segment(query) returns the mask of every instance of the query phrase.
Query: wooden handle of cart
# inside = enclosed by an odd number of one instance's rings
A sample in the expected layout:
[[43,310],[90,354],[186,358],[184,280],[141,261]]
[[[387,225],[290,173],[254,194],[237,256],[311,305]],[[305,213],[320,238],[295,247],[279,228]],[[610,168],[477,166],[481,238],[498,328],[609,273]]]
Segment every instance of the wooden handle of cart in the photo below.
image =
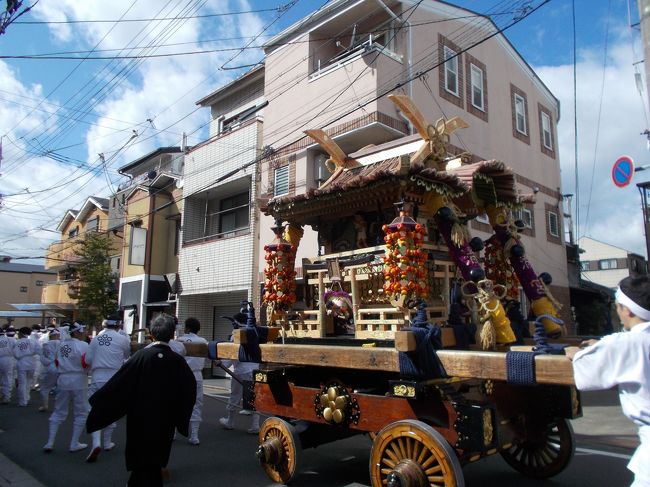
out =
[[[346,346],[261,344],[260,348],[263,363],[358,369],[399,373],[399,351],[394,348],[373,347],[369,348]],[[506,354],[502,352],[439,350],[437,354],[447,373],[454,377],[500,380],[507,380]],[[566,357],[561,355],[536,355],[535,362],[537,384],[574,385],[572,362]],[[217,344],[217,355],[219,359],[237,360],[239,356],[239,344],[224,342]],[[201,344],[185,343],[188,356],[208,357],[207,345]]]

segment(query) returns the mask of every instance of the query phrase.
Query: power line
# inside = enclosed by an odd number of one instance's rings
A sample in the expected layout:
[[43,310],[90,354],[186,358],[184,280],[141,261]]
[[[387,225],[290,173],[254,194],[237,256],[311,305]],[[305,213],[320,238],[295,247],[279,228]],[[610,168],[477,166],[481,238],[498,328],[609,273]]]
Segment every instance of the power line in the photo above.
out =
[[241,15],[253,13],[271,12],[275,11],[282,12],[286,7],[286,5],[279,5],[278,7],[272,8],[220,13],[211,14],[193,15],[177,17],[163,17],[155,18],[133,19],[128,19],[108,20],[104,19],[88,20],[76,20],[54,21],[17,21],[11,23],[15,24],[32,25],[80,24],[87,23],[121,23],[144,22],[176,20],[198,19],[219,17]]
[[[474,43],[468,47],[461,50],[459,54],[466,51],[471,48],[502,32],[513,25],[521,21],[550,1],[551,0],[546,0],[535,8],[523,15],[504,27],[499,29],[490,35]],[[239,169],[232,172],[219,178],[215,181],[212,181],[203,188],[196,191],[194,193],[183,196],[179,201],[198,193],[216,184],[225,178],[230,177],[237,172],[250,166],[253,164],[257,163],[259,158],[254,158],[256,159],[246,164]],[[382,93],[364,103],[354,107],[348,112],[340,116],[333,120],[329,121],[327,125],[335,122],[343,117],[348,115],[357,109],[368,104],[385,95],[389,90],[384,89]],[[404,84],[420,77],[441,64],[442,62],[435,63],[427,69],[419,72],[415,75],[397,86],[392,86],[391,89],[398,88]]]

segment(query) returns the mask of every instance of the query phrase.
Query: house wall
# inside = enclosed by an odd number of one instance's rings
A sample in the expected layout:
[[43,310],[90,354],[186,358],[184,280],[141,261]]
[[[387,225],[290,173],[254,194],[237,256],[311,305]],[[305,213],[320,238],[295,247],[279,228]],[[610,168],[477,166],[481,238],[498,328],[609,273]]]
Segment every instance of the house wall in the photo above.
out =
[[[582,277],[587,280],[610,288],[615,289],[620,281],[624,278],[630,275],[630,270],[627,265],[628,259],[628,251],[587,237],[584,237],[578,240],[579,248],[585,251],[580,255],[581,262],[589,262],[591,271],[582,271]],[[598,260],[616,259],[620,268],[601,270],[598,269]]]
[[[47,283],[56,280],[56,274],[35,272],[10,272],[0,270],[0,280],[3,284],[0,287],[0,310],[7,311],[17,311],[10,303],[41,303],[42,294]],[[14,327],[31,326],[32,324],[41,322],[41,318],[17,318],[12,321]],[[21,290],[26,287],[25,291]]]
[[[184,189],[187,195],[182,225],[182,246],[179,258],[179,275],[182,288],[180,312],[190,305],[185,301],[194,295],[210,294],[237,291],[243,292],[247,299],[253,299],[255,294],[254,278],[258,265],[254,249],[258,240],[256,211],[257,175],[255,160],[261,150],[261,140],[262,122],[257,119],[245,123],[240,127],[214,139],[190,152],[186,159],[186,175]],[[249,218],[249,231],[242,235],[220,238],[203,238],[205,219],[205,200],[214,196],[229,195],[233,188],[248,188],[251,200]],[[216,182],[222,177],[231,173],[224,181]]]
[[[476,46],[458,57],[460,95],[456,100],[443,89],[443,65],[434,68],[421,78],[394,90],[390,87],[407,78],[411,57],[411,72],[425,71],[440,62],[443,44],[456,41],[458,50],[495,31],[490,25],[477,30],[475,19],[458,19],[460,13],[468,13],[446,4],[425,1],[414,11],[406,14],[412,24],[426,24],[420,27],[413,27],[411,40],[405,31],[398,32],[394,49],[401,62],[386,54],[369,52],[324,75],[313,77],[314,44],[306,41],[317,37],[314,32],[327,33],[332,39],[335,32],[354,26],[356,10],[362,25],[376,25],[390,18],[380,7],[371,12],[370,1],[364,7],[347,4],[329,21],[319,20],[312,33],[303,31],[287,38],[289,45],[268,49],[265,64],[265,94],[270,104],[265,110],[264,143],[278,149],[291,144],[280,156],[295,157],[293,188],[296,195],[315,185],[310,175],[311,163],[306,149],[310,143],[301,141],[303,130],[310,128],[328,129],[358,120],[375,112],[403,121],[394,105],[384,96],[348,114],[355,106],[391,91],[411,96],[427,120],[433,123],[440,118],[462,117],[470,126],[451,135],[449,149],[457,153],[468,150],[477,160],[494,159],[503,161],[515,171],[518,185],[522,193],[536,193],[536,203],[529,208],[534,217],[534,233],[522,237],[528,258],[537,273],[548,272],[553,276],[553,284],[568,310],[568,277],[563,232],[560,173],[556,128],[560,113],[559,103],[504,38],[497,36]],[[481,112],[472,106],[469,97],[469,62],[484,68],[485,111]],[[515,92],[525,98],[527,134],[523,136],[515,130],[513,97]],[[263,245],[273,240],[272,219],[262,216],[260,223],[260,244],[257,256],[263,268]],[[316,255],[316,234],[307,228],[298,253],[297,263],[303,257]],[[272,164],[266,159],[261,166],[261,195],[272,196],[271,178]],[[542,145],[541,112],[551,116],[552,151]],[[490,228],[472,223],[469,231],[485,239],[492,233]],[[552,237],[549,232],[549,212],[558,216],[559,237]],[[395,11],[410,9],[414,2],[403,2]],[[351,86],[341,94],[341,89]]]

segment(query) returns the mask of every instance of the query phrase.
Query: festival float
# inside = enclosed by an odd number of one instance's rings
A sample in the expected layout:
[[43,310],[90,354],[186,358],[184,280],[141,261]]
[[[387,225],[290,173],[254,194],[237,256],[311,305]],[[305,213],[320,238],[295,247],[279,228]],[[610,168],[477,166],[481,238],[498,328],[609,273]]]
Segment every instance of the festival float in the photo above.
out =
[[[527,259],[511,210],[533,200],[533,195],[519,195],[513,172],[500,161],[471,162],[469,155],[450,156],[445,149],[450,133],[468,126],[459,118],[429,124],[407,96],[388,96],[410,120],[423,141],[374,155],[371,161],[350,159],[322,129],[305,131],[329,154],[330,179],[305,194],[272,198],[260,209],[275,219],[275,240],[266,246],[265,286],[261,304],[266,324],[257,323],[253,303],[243,303],[249,324],[236,330],[234,342],[212,344],[210,358],[250,360],[260,364],[254,375],[254,407],[268,417],[260,429],[257,458],[271,481],[287,485],[300,470],[300,450],[365,433],[372,439],[369,466],[372,487],[464,486],[462,466],[499,453],[511,467],[530,477],[552,478],[568,466],[575,449],[570,419],[581,416],[580,396],[574,386],[571,363],[552,340],[562,332],[558,306],[548,290],[549,277],[537,274]],[[522,342],[504,306],[516,301],[521,287],[535,315],[534,337]],[[317,230],[321,255],[302,261],[304,287],[299,304],[296,296],[295,257],[305,227]],[[478,257],[486,242],[470,234],[468,220],[486,213],[495,233],[487,240],[484,263]]]

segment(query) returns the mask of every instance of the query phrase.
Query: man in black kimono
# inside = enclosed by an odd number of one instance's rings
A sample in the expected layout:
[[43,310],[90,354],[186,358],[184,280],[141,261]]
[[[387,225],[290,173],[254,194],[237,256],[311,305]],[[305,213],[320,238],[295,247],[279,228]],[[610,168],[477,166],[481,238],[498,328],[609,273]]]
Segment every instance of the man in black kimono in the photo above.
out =
[[168,343],[173,337],[175,329],[174,318],[168,315],[160,315],[150,323],[150,332],[154,342],[133,355],[103,387],[93,394],[89,400],[92,407],[86,423],[88,433],[104,428],[126,415],[127,419],[126,457],[126,469],[131,472],[128,487],[162,487],[161,469],[168,464],[175,428],[183,435],[188,436],[189,423],[196,396],[196,382],[192,372],[184,358],[171,350]]

